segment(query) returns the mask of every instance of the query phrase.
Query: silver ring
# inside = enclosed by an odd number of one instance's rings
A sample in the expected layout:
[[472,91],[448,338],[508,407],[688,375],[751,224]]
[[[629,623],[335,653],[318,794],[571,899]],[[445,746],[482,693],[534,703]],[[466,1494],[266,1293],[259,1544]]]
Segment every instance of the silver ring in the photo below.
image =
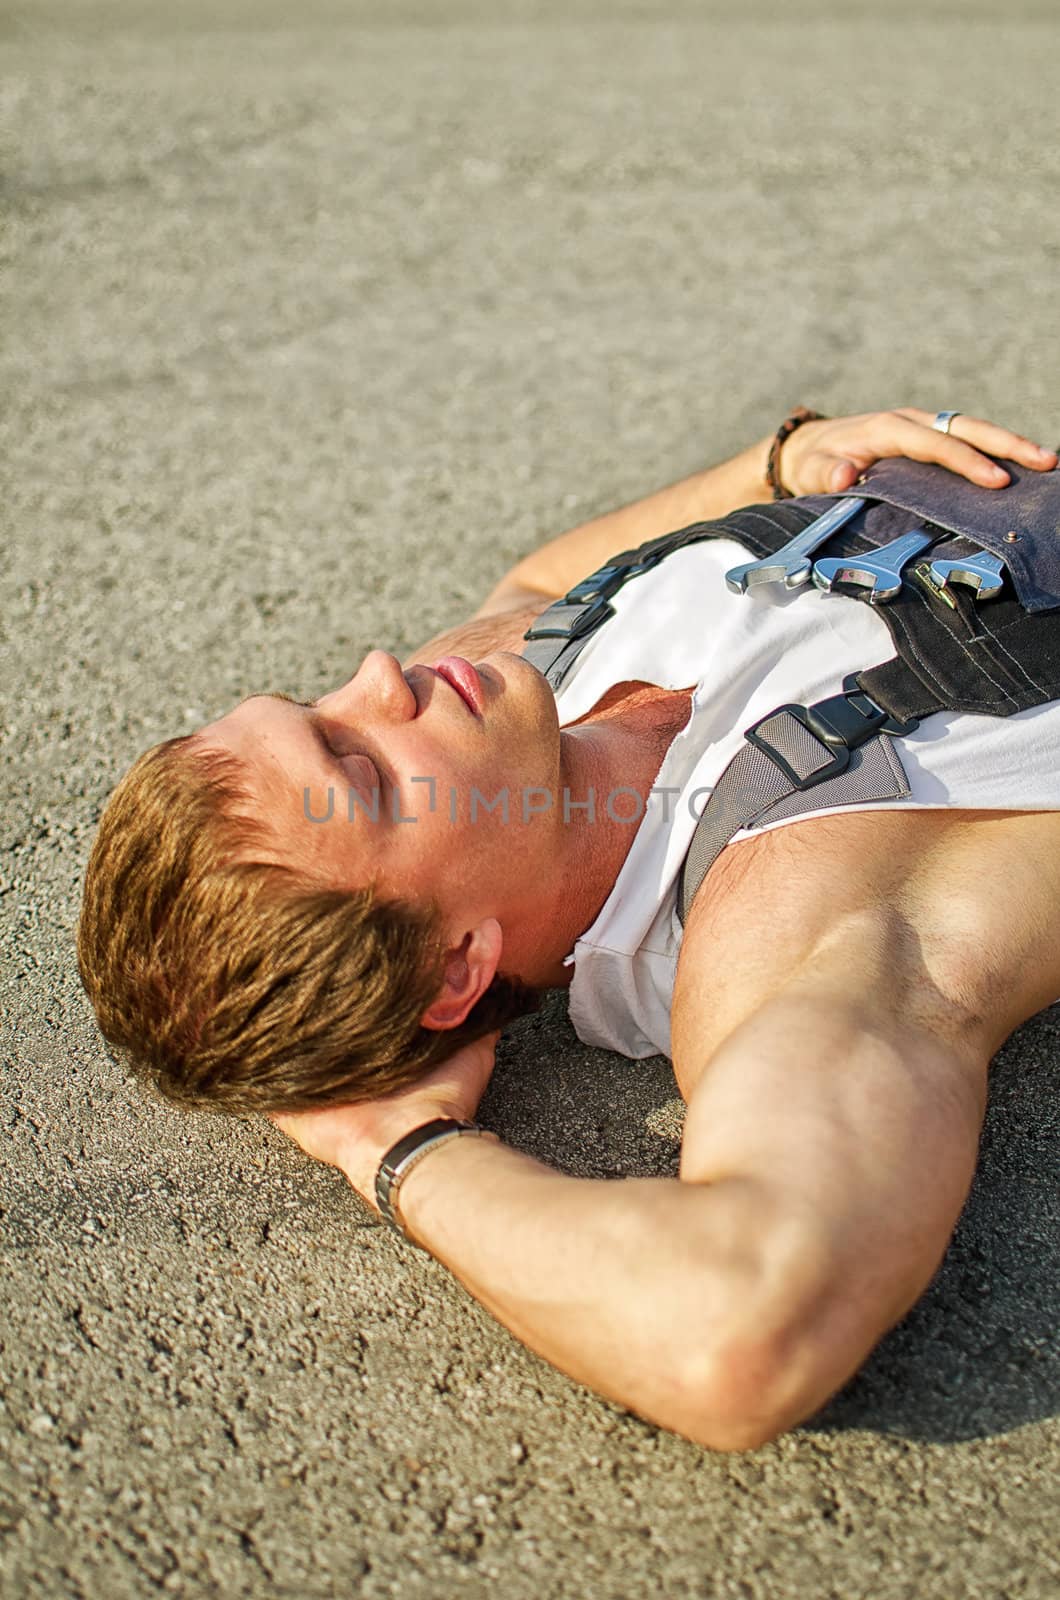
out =
[[951,430],[952,421],[962,413],[956,411],[938,411],[931,425],[934,429],[948,435]]

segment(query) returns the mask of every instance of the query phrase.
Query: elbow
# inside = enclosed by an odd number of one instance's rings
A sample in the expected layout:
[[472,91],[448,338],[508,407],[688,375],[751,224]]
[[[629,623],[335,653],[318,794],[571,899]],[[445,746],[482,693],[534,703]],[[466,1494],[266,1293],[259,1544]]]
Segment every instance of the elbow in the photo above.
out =
[[808,1240],[779,1273],[764,1273],[756,1285],[744,1281],[710,1322],[711,1336],[689,1343],[672,1391],[677,1402],[671,1427],[712,1452],[742,1452],[766,1445],[812,1415],[851,1374],[865,1350],[855,1352],[841,1328],[845,1318],[837,1315],[843,1300],[841,1279],[817,1240]]
[[720,1453],[737,1453],[755,1449],[775,1440],[817,1408],[806,1385],[796,1381],[785,1340],[744,1340],[726,1349],[689,1359],[678,1386],[681,1398],[672,1423],[673,1429],[701,1447]]

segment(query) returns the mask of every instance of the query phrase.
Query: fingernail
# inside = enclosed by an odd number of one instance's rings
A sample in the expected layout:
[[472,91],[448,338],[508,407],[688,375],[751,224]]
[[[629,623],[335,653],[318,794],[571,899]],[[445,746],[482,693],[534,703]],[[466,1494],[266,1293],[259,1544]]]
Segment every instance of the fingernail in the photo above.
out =
[[1007,483],[1010,481],[1008,473],[999,467],[991,467],[990,474],[991,479],[999,483]]

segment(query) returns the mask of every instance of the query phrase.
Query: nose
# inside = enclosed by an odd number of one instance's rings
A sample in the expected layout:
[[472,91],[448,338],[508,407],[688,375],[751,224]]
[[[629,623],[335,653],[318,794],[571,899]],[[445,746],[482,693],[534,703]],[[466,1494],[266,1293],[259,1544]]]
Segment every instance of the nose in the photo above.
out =
[[407,721],[415,717],[418,708],[416,698],[395,656],[380,649],[369,651],[356,673],[341,687],[320,698],[317,702],[318,708],[334,715],[372,712],[394,721]]

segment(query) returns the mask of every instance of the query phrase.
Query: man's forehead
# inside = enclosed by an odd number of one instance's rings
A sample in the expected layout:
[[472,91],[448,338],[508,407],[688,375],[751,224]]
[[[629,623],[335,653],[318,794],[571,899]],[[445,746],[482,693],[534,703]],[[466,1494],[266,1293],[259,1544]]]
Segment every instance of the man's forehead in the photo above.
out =
[[[311,705],[281,691],[270,691],[247,696],[223,717],[199,730],[195,740],[200,746],[222,750],[238,767],[240,784],[258,822],[270,819],[282,827],[284,818],[292,805],[291,775],[298,763],[293,761],[285,725],[295,726],[301,719],[292,712],[282,713],[284,703],[299,707]],[[313,775],[307,770],[304,781],[312,781]]]
[[222,747],[239,761],[248,780],[268,780],[275,761],[270,760],[270,734],[281,731],[288,720],[295,721],[291,714],[278,715],[282,704],[309,708],[313,702],[299,700],[283,691],[261,691],[246,697],[222,717],[200,729],[197,738],[202,744]]
[[[223,719],[202,731],[209,743],[222,744],[241,766],[243,780],[256,820],[270,828],[278,860],[310,872],[330,867],[337,838],[333,829],[305,826],[305,785],[328,783],[327,769],[317,764],[320,759],[319,744],[308,733],[310,721],[284,709],[285,705],[312,710],[318,702],[301,700],[282,691],[264,691],[246,697]],[[345,847],[348,853],[352,841],[345,839]]]
[[202,732],[222,731],[256,725],[260,725],[264,721],[275,721],[275,711],[280,705],[287,704],[297,707],[311,708],[316,702],[301,700],[283,691],[257,691],[245,697],[226,713],[205,726]]

